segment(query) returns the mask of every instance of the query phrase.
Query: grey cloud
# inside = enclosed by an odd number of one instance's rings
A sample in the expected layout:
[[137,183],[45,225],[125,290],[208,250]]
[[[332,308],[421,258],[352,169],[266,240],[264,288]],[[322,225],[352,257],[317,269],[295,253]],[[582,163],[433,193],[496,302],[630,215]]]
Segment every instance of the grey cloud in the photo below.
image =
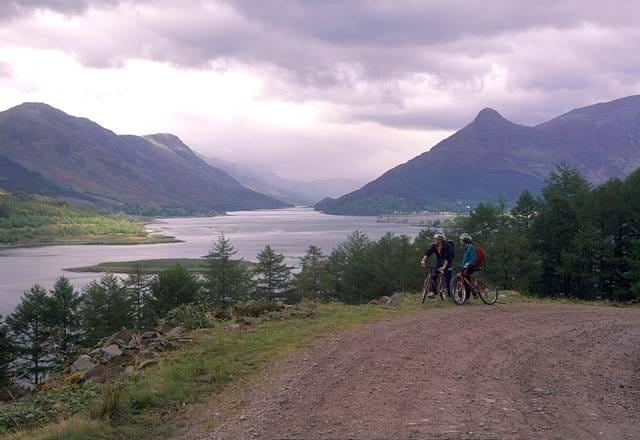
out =
[[[91,3],[98,3],[96,0],[86,0],[5,0],[0,5],[0,20],[23,15],[31,13],[35,10],[48,10],[65,14],[77,14],[82,12],[88,8]],[[112,4],[118,0],[103,0],[100,4]]]
[[[84,63],[95,67],[118,66],[131,58],[144,58],[188,67],[203,68],[238,63],[258,71],[266,81],[266,97],[302,101],[325,101],[343,109],[337,121],[370,121],[396,128],[419,129],[452,129],[460,127],[480,108],[491,105],[524,123],[534,123],[574,106],[637,91],[640,66],[639,2],[632,0],[605,2],[597,0],[542,0],[526,3],[503,0],[488,2],[473,0],[349,0],[289,0],[279,3],[261,0],[182,1],[156,0],[28,0],[0,5],[0,17],[26,13],[40,7],[67,14],[81,14],[91,7],[103,12],[108,39],[93,33],[89,23],[86,37],[68,33],[36,35],[32,32],[17,32],[30,37],[22,43],[62,49],[77,56]],[[425,76],[431,89],[447,94],[451,99],[431,105],[415,101]],[[492,93],[486,80],[496,65],[506,70],[504,90]],[[123,9],[109,16],[108,11],[117,5]]]

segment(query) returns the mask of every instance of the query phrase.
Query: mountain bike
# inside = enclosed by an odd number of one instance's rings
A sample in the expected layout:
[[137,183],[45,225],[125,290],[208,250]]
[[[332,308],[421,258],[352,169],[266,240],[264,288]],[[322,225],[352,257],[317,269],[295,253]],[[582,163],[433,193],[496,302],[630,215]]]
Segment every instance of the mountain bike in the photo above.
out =
[[451,279],[451,289],[453,300],[457,305],[462,305],[473,294],[474,297],[480,296],[481,301],[488,305],[492,305],[497,301],[498,295],[498,289],[494,284],[477,274],[482,270],[478,269],[470,276],[465,276],[462,267],[458,266],[456,269],[457,274]]
[[[437,293],[443,301],[447,299],[447,288],[445,280],[444,275],[439,269],[436,278],[436,291]],[[423,284],[422,292],[422,296],[421,303],[424,304],[428,294],[433,291],[433,282],[431,275],[432,267],[427,266],[426,268],[428,272]]]

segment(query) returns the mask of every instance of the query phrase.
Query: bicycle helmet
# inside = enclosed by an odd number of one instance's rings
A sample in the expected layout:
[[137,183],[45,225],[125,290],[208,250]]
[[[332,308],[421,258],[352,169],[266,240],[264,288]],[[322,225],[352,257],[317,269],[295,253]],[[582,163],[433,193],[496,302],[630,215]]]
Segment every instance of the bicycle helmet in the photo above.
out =
[[459,238],[464,241],[472,241],[472,238],[470,234],[466,233],[462,233]]
[[446,239],[445,235],[441,233],[437,233],[433,236],[433,240],[440,240],[445,241]]

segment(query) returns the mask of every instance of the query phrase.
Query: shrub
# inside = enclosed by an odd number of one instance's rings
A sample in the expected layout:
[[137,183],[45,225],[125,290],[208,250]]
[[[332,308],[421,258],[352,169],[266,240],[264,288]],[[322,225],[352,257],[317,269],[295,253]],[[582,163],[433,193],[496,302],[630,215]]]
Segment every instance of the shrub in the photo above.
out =
[[210,327],[212,323],[210,317],[210,311],[207,306],[201,303],[189,303],[177,306],[169,311],[165,319],[166,322],[173,325],[180,326],[188,330]]

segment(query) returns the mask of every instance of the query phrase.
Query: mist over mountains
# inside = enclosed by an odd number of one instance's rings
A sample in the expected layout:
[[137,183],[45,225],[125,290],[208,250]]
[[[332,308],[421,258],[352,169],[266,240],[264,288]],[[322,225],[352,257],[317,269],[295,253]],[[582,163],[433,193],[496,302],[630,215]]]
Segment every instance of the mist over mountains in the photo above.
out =
[[260,167],[227,161],[217,158],[204,158],[210,165],[222,169],[243,185],[254,190],[283,201],[297,205],[312,205],[328,197],[339,197],[361,187],[364,182],[348,179],[326,179],[307,181],[301,181],[285,178],[273,172],[266,166]]
[[558,163],[565,163],[576,167],[594,184],[601,183],[612,177],[623,177],[640,166],[640,96],[631,96],[572,110],[547,122],[534,126],[520,125],[507,120],[494,109],[483,108],[472,122],[428,151],[390,170],[358,190],[336,199],[327,199],[317,204],[316,209],[335,214],[376,214],[400,211],[435,210],[444,209],[459,210],[479,202],[495,199],[503,193],[511,202],[525,189],[537,192],[542,186],[550,170]]

